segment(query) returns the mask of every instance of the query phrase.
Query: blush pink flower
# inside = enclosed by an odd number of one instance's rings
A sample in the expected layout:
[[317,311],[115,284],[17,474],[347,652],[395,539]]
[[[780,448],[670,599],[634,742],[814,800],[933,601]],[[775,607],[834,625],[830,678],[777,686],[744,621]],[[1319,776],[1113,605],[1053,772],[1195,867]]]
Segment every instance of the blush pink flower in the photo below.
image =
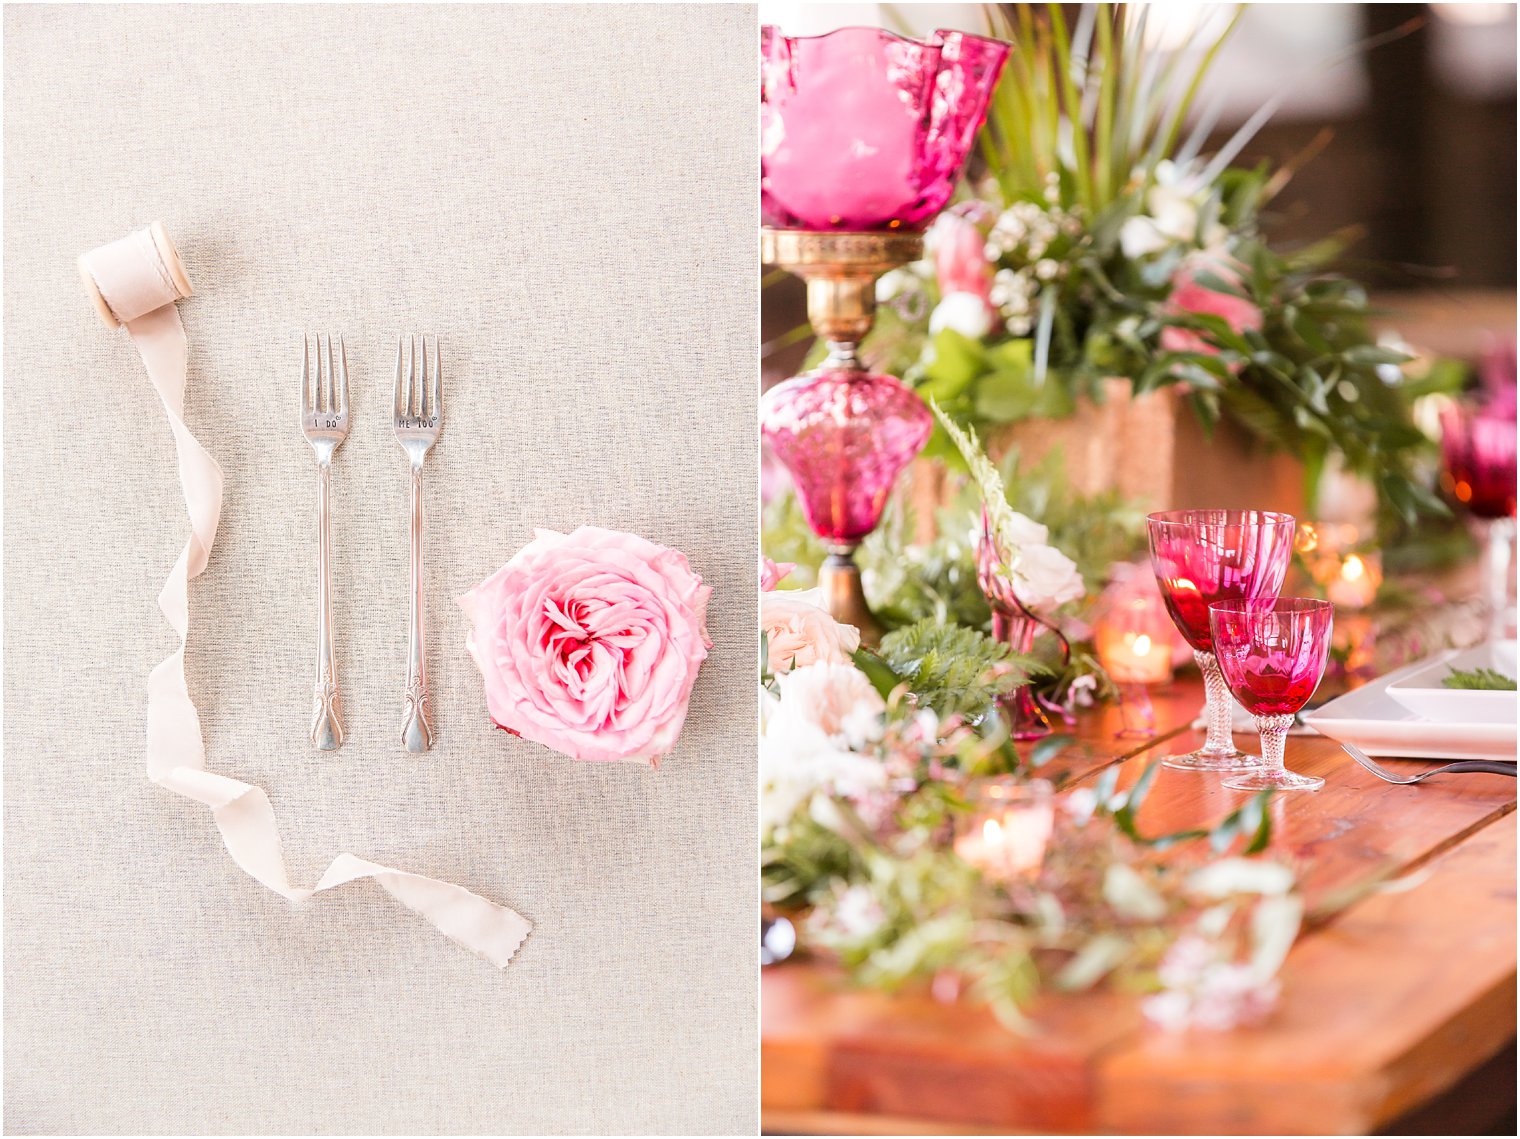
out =
[[634,535],[584,525],[567,536],[543,529],[503,567],[457,601],[473,623],[466,644],[483,677],[489,715],[499,727],[580,760],[655,763],[673,748],[683,725],[696,676],[711,644],[705,632],[705,613],[711,591],[691,569],[684,554]]
[[985,255],[986,240],[978,226],[967,218],[955,212],[942,215],[934,224],[933,255],[936,276],[941,294],[966,293],[977,296],[991,312],[990,292],[993,280],[992,268]]
[[796,568],[796,563],[776,563],[769,558],[762,556],[760,571],[760,587],[762,591],[771,591]]
[[[1234,332],[1259,331],[1263,325],[1262,311],[1253,302],[1242,297],[1208,288],[1198,282],[1197,275],[1205,271],[1233,285],[1239,285],[1239,277],[1233,270],[1214,260],[1203,260],[1184,265],[1173,278],[1173,289],[1165,307],[1173,315],[1209,315],[1222,318]],[[1160,347],[1166,351],[1181,351],[1217,355],[1220,350],[1197,329],[1166,326],[1160,332]]]

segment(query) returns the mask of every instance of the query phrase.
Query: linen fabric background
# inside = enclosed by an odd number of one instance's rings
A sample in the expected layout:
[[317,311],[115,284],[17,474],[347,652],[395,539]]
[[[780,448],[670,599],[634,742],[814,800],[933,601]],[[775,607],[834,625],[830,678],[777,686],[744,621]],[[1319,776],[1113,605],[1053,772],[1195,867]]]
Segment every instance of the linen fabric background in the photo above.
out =
[[[755,687],[756,15],[746,6],[8,7],[5,13],[5,1127],[9,1133],[753,1133],[757,1120]],[[628,530],[682,550],[712,587],[712,640],[678,750],[659,768],[576,762],[491,728],[454,598],[499,566],[541,526],[565,531],[583,522]],[[455,882],[518,909],[536,925],[513,965],[499,973],[366,882],[293,906],[249,878],[227,858],[208,811],[150,785],[143,772],[145,677],[175,644],[154,599],[187,534],[169,429],[126,333],[105,330],[77,279],[75,256],[159,218],[168,224],[197,292],[180,306],[190,342],[187,420],[227,475],[222,524],[207,573],[191,585],[190,681],[208,743],[208,766],[270,791],[294,882],[309,885],[340,850]],[[426,466],[427,602],[438,746],[422,758],[398,746],[406,642],[408,475],[389,423],[396,335],[435,332],[443,345],[446,427]],[[314,661],[316,470],[297,425],[300,337],[309,328],[347,336],[353,427],[333,469],[334,609],[349,742],[334,754],[307,745]]]

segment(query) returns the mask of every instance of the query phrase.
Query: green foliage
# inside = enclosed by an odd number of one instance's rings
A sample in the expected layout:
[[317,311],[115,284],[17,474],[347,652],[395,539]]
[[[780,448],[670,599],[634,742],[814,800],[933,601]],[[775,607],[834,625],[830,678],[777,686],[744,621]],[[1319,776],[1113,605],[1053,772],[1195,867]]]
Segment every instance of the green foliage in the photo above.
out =
[[761,855],[761,888],[763,901],[781,908],[797,908],[810,904],[835,881],[849,881],[859,874],[863,864],[860,852],[845,836],[804,814],[800,814],[789,822],[782,833],[763,845]]
[[1074,561],[1085,582],[1095,589],[1107,580],[1110,568],[1116,563],[1147,557],[1144,524],[1145,510],[1133,500],[1127,500],[1115,489],[1087,496],[1074,490],[1066,474],[1065,455],[1056,448],[1035,464],[1024,464],[1017,449],[1011,447],[998,463],[1011,507],[1048,527],[1051,543]]
[[784,589],[808,588],[815,583],[816,568],[826,557],[826,549],[808,525],[796,495],[788,490],[764,505],[762,512],[762,552],[778,564],[792,562],[797,566],[778,587]]
[[1042,669],[1034,660],[1014,654],[1008,646],[975,629],[926,619],[886,634],[876,656],[899,681],[908,683],[920,707],[928,707],[942,717],[957,715],[972,721],[983,717],[999,697],[1006,695],[1028,681],[1030,675]]
[[1481,667],[1473,670],[1453,670],[1441,681],[1444,687],[1450,689],[1515,691],[1517,687],[1517,680],[1491,668]]
[[1131,787],[1125,791],[1115,791],[1120,770],[1117,765],[1107,769],[1100,778],[1096,790],[1100,808],[1132,842],[1157,850],[1205,838],[1215,851],[1222,853],[1239,837],[1246,836],[1244,854],[1256,854],[1266,849],[1270,842],[1272,831],[1271,817],[1266,807],[1275,792],[1269,789],[1259,792],[1210,827],[1187,829],[1155,836],[1144,836],[1138,827],[1137,815],[1161,767],[1159,759],[1149,764]]
[[[1006,200],[1042,194],[1054,178],[1064,201],[1096,216],[1123,204],[1135,175],[1152,181],[1157,163],[1175,154],[1183,126],[1204,79],[1241,16],[1238,8],[1222,29],[1199,29],[1185,49],[1152,56],[1146,42],[1147,9],[1141,5],[1086,5],[1074,33],[1060,5],[1013,4],[1000,33],[1017,44],[989,107],[988,125],[979,140],[982,155]],[[1092,113],[1076,113],[1091,99]]]

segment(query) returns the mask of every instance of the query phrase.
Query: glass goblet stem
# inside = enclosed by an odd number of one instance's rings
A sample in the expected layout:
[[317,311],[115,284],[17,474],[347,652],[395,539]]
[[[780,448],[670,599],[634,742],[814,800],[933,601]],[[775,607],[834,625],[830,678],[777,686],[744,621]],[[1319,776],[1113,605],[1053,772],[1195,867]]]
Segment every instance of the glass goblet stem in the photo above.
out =
[[1232,698],[1216,657],[1212,652],[1195,650],[1194,655],[1203,677],[1206,697],[1205,713],[1206,741],[1199,755],[1240,758],[1233,741]]
[[1488,606],[1489,640],[1497,641],[1508,639],[1507,615],[1509,604],[1509,585],[1511,578],[1511,548],[1515,533],[1515,520],[1508,518],[1491,519],[1486,526],[1485,593]]
[[1265,771],[1273,775],[1281,775],[1286,772],[1285,761],[1285,751],[1288,732],[1294,721],[1293,715],[1281,715],[1262,715],[1255,718],[1261,740],[1263,764]]
[[1304,775],[1289,771],[1285,768],[1285,750],[1288,733],[1294,722],[1293,714],[1256,715],[1256,725],[1260,734],[1264,763],[1252,770],[1225,777],[1223,786],[1237,790],[1255,791],[1268,790],[1318,790],[1326,783],[1322,777]]

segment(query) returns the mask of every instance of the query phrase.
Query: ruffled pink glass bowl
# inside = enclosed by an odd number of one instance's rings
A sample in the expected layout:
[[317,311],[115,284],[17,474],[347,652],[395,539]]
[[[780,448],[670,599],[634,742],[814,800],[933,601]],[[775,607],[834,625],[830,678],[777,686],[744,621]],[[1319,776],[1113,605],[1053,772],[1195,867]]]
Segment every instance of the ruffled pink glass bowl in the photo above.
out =
[[947,203],[961,173],[1010,48],[1007,43],[959,32],[939,30],[922,42],[874,28],[852,27],[813,37],[787,37],[769,25],[762,29],[761,181],[763,221],[768,226],[810,230],[922,230]]

